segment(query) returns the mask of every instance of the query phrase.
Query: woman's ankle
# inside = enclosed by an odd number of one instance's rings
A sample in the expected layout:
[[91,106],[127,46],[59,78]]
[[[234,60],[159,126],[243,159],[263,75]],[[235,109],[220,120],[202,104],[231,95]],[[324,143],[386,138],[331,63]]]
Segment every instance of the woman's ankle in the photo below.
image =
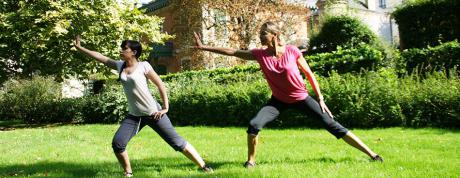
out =
[[124,177],[133,177],[133,173],[131,172],[124,172]]

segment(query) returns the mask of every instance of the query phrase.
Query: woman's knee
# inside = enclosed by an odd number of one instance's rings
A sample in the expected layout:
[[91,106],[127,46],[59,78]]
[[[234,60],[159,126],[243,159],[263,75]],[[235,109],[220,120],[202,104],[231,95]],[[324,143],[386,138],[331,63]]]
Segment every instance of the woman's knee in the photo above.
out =
[[349,130],[336,121],[332,119],[330,119],[326,121],[325,122],[326,129],[338,139],[342,138],[348,131]]
[[248,127],[247,132],[246,130],[247,134],[248,134],[252,135],[257,136],[260,130],[261,129],[258,129],[252,125],[250,124]]
[[112,141],[112,147],[114,152],[117,153],[121,153],[125,151],[126,149],[126,143],[122,140],[124,139],[118,138],[114,138]]
[[271,106],[264,106],[250,122],[247,132],[248,134],[257,135],[260,130],[269,122],[273,121],[280,113],[275,107]]
[[185,150],[188,143],[188,142],[182,139],[181,141],[177,141],[170,143],[170,146],[176,151],[183,152]]

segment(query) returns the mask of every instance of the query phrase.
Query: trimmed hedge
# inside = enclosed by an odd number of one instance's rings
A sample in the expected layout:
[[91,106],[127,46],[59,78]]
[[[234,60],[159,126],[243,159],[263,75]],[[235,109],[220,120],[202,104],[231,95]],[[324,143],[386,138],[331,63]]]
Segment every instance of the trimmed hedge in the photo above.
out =
[[161,77],[164,82],[176,81],[177,82],[184,82],[188,83],[190,79],[193,80],[197,78],[203,78],[210,79],[216,82],[221,83],[228,83],[235,82],[243,78],[237,75],[244,75],[249,74],[258,73],[260,70],[259,66],[253,64],[251,65],[247,65],[228,68],[220,68],[211,70],[191,71],[187,71],[179,73],[175,73],[162,76]]
[[401,55],[402,65],[397,68],[402,68],[411,73],[415,70],[418,72],[423,74],[427,72],[436,71],[446,70],[448,71],[453,68],[460,69],[460,43],[456,41],[451,41],[453,42],[444,43],[438,46],[425,48],[422,49],[414,48],[402,51]]
[[[402,126],[416,127],[421,126],[448,127],[460,127],[460,89],[460,79],[456,73],[452,73],[449,77],[443,73],[428,74],[427,79],[421,79],[416,75],[411,75],[404,78],[399,78],[394,70],[388,69],[379,69],[381,70],[367,72],[359,75],[353,74],[338,74],[334,72],[327,78],[319,78],[320,85],[329,107],[335,115],[336,119],[348,127],[379,127]],[[220,84],[213,82],[208,78],[195,78],[187,83],[183,81],[169,81],[171,109],[169,114],[175,123],[189,125],[189,124],[225,126],[229,125],[246,126],[250,120],[266,102],[270,96],[270,91],[265,81],[260,73],[253,73],[247,78],[253,78],[246,82],[242,81],[234,83]],[[298,126],[321,127],[321,123],[315,119],[304,115],[296,111],[289,111],[284,113],[274,122],[269,125],[282,126]],[[310,93],[314,93],[310,87]]]
[[456,39],[460,40],[460,1],[456,0],[419,0],[415,1],[411,1],[397,8],[392,14],[395,19],[399,29],[400,35],[401,49],[418,48],[423,48],[427,46],[434,46],[438,45],[442,42],[452,41]]
[[[327,103],[338,121],[347,127],[381,127],[400,126],[419,127],[423,126],[446,127],[460,128],[460,77],[454,72],[449,75],[439,72],[428,74],[422,79],[416,75],[410,75],[399,79],[395,71],[383,68],[377,71],[371,71],[357,75],[353,74],[340,74],[333,72],[326,78],[318,77],[319,82]],[[221,75],[226,77],[227,73],[222,72],[212,77],[208,75],[214,71],[207,71],[195,72],[196,76],[189,79],[189,74],[183,76],[176,74],[166,82],[169,91],[170,107],[169,115],[173,123],[179,125],[247,126],[248,122],[268,100],[270,96],[270,92],[265,80],[260,72],[234,72],[232,80],[221,80]],[[119,84],[106,88],[103,93],[75,99],[60,99],[47,103],[36,103],[47,107],[39,113],[32,109],[23,110],[29,118],[23,117],[17,118],[24,115],[7,115],[11,118],[4,117],[8,110],[2,110],[2,119],[25,119],[25,121],[56,122],[111,123],[120,121],[126,112],[127,105],[121,86]],[[274,126],[288,127],[292,126],[321,127],[320,123],[315,118],[303,115],[296,111],[287,111],[269,125]],[[159,99],[157,89],[152,87],[152,91]],[[5,106],[9,103],[2,102],[2,108],[12,108]]]
[[384,54],[380,51],[370,46],[365,44],[361,44],[355,48],[349,49],[343,49],[340,47],[335,51],[328,53],[321,53],[305,56],[307,60],[313,71],[324,76],[328,76],[331,71],[335,71],[341,74],[351,72],[359,72],[363,70],[377,70],[385,65],[385,58]]

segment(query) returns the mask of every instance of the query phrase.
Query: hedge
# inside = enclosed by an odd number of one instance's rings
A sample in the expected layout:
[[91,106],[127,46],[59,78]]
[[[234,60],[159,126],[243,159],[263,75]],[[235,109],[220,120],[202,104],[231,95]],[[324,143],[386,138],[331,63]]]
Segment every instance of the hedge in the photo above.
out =
[[459,40],[460,36],[460,1],[456,0],[418,0],[414,1],[410,1],[397,8],[392,14],[398,26],[400,34],[401,49],[418,48],[423,48],[427,46],[435,46],[440,44],[440,42],[445,42],[452,41],[456,39]]
[[[383,68],[377,71],[371,71],[359,74],[340,74],[332,72],[330,77],[318,77],[326,102],[338,121],[348,127],[383,127],[400,126],[417,127],[424,126],[460,128],[460,78],[455,72],[448,75],[441,72],[429,73],[423,79],[414,74],[398,79],[396,72],[390,69]],[[195,72],[196,76],[191,78],[177,74],[167,80],[168,95],[170,100],[170,110],[168,114],[174,124],[181,125],[246,126],[250,120],[266,102],[270,96],[270,92],[265,80],[260,72],[234,72],[233,69],[229,69],[235,77],[230,80],[223,80],[222,76],[231,75],[222,71],[213,77],[208,74],[214,71],[207,71]],[[4,91],[2,95],[1,119],[22,119],[33,122],[115,123],[121,120],[126,112],[126,101],[121,86],[117,84],[107,88],[100,94],[73,99],[38,100],[35,104],[41,109],[27,108],[22,109],[23,114],[15,115],[11,114],[9,103],[4,101],[13,96]],[[293,127],[322,127],[320,123],[313,117],[305,116],[295,111],[289,111],[282,114],[279,119],[268,125],[270,126]],[[152,86],[151,90],[158,99],[157,89]],[[312,93],[312,89],[308,88]]]
[[335,51],[328,53],[320,53],[304,56],[307,60],[313,71],[323,76],[328,76],[331,71],[335,71],[341,74],[346,73],[353,72],[358,73],[364,70],[376,70],[384,66],[390,65],[388,61],[386,61],[385,56],[382,52],[376,49],[369,45],[365,44],[361,44],[355,48],[348,49],[344,49],[340,47]]
[[410,73],[415,72],[422,74],[433,71],[439,71],[446,70],[447,72],[454,68],[460,69],[460,43],[456,41],[452,41],[433,47],[422,48],[422,49],[417,48],[413,48],[402,51],[400,57],[402,61],[401,66],[397,67],[404,69]]

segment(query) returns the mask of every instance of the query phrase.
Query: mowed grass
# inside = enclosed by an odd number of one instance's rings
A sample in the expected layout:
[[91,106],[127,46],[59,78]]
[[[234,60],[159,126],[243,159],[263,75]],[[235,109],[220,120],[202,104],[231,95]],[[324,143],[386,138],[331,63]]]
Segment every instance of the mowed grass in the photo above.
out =
[[[385,163],[371,162],[367,156],[348,145],[341,140],[337,140],[325,130],[318,129],[264,129],[260,134],[260,144],[258,148],[257,167],[249,170],[242,167],[246,159],[246,137],[245,128],[187,127],[176,127],[177,131],[197,149],[208,163],[214,167],[215,172],[211,174],[203,173],[180,153],[173,150],[152,130],[146,126],[137,136],[133,138],[128,146],[128,150],[135,177],[418,177],[460,177],[460,132],[454,130],[432,129],[413,129],[397,128],[362,130],[356,129],[352,131],[385,159]],[[9,177],[122,177],[122,170],[113,154],[111,146],[111,139],[118,126],[118,125],[70,125],[39,128],[25,128],[6,131],[0,131],[0,177]]]

